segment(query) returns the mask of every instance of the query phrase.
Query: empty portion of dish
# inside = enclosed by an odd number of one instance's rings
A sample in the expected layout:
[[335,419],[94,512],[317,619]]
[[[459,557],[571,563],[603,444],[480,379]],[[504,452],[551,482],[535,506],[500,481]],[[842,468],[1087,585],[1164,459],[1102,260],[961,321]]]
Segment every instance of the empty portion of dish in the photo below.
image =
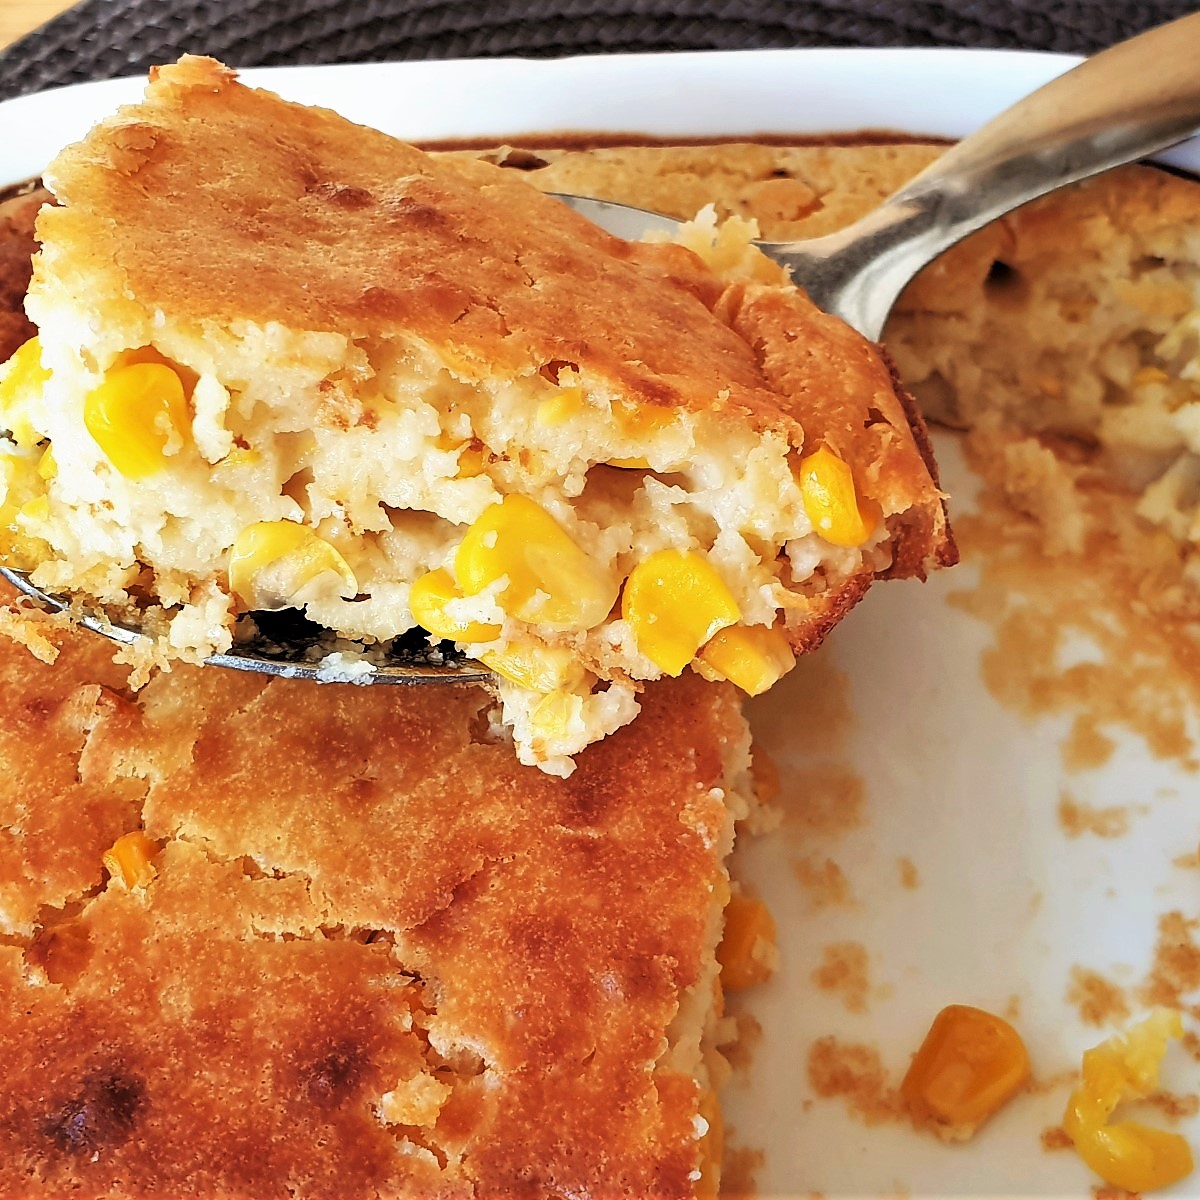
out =
[[557,1195],[715,1196],[720,1163],[717,1088],[726,1073],[716,950],[730,888],[724,864],[737,818],[751,810],[747,732],[734,690],[689,676],[647,686],[641,720],[585,753],[567,782],[522,768],[494,729],[493,698],[478,688],[441,689],[437,706],[409,688],[337,688],[180,666],[129,697],[99,638],[49,629],[61,652],[54,668],[0,638],[0,669],[11,719],[0,741],[0,1051],[7,1078],[0,1097],[0,1194],[317,1197]]
[[624,244],[539,193],[517,175],[471,159],[438,160],[377,133],[244,87],[213,61],[191,58],[155,73],[144,104],[126,109],[62,154],[46,174],[58,206],[43,209],[27,310],[40,331],[0,376],[0,419],[11,433],[5,464],[6,557],[46,590],[90,597],[156,635],[155,661],[196,660],[229,647],[239,613],[300,606],[317,624],[368,647],[418,627],[463,648],[494,670],[522,760],[566,774],[572,753],[633,719],[640,682],[695,669],[760,693],[822,637],[876,577],[920,575],[954,557],[922,427],[877,349],[815,308],[748,244],[749,225],[692,225],[680,244]]

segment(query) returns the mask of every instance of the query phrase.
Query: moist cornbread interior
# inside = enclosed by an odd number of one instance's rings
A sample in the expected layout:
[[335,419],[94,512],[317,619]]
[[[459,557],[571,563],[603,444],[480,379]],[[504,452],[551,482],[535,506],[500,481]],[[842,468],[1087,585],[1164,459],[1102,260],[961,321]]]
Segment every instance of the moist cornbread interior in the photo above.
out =
[[[1106,558],[1134,584],[1140,609],[1186,623],[1200,613],[1200,186],[1189,177],[1141,165],[1122,168],[1034,202],[964,240],[924,270],[901,296],[884,332],[884,342],[927,419],[965,431],[973,460],[1023,519],[1035,521],[1047,553],[1087,556],[1101,534]],[[532,146],[458,152],[510,165],[539,188],[601,196],[684,217],[700,202],[714,204],[718,217],[754,217],[766,238],[798,238],[831,232],[862,215],[934,159],[942,148],[921,144],[732,145],[630,146],[578,151]]]
[[[54,668],[0,638],[7,715],[0,739],[0,1196],[302,1198],[564,1196],[686,1197],[716,1194],[712,1094],[723,1076],[716,960],[734,819],[748,809],[748,736],[733,689],[689,676],[648,686],[640,721],[584,753],[570,781],[523,769],[490,725],[493,698],[479,688],[440,691],[437,704],[405,688],[335,688],[182,666],[132,695],[99,638],[54,632],[61,650]],[[119,837],[140,828],[154,841],[154,876],[144,888],[106,877],[100,859]]]
[[[143,103],[123,110],[58,157],[46,175],[57,202],[38,217],[39,252],[26,305],[40,336],[38,379],[19,402],[28,430],[8,459],[10,516],[39,587],[94,598],[157,631],[159,660],[196,660],[229,647],[238,610],[300,604],[319,625],[370,645],[414,628],[410,585],[442,567],[455,576],[454,617],[477,628],[462,645],[500,671],[506,712],[523,759],[565,773],[571,753],[633,718],[639,682],[682,670],[654,656],[619,597],[630,572],[662,550],[714,571],[740,629],[780,630],[784,654],[812,647],[878,576],[920,575],[954,557],[921,426],[878,349],[816,309],[746,242],[749,228],[692,227],[683,246],[623,244],[529,187],[519,174],[466,158],[439,160],[341,118],[246,88],[212,60],[189,58],[155,73]],[[121,420],[104,442],[89,423],[87,399],[128,365],[149,361],[174,368],[188,392],[177,419],[160,412],[158,461],[134,477],[120,466]],[[520,496],[554,519],[576,551],[547,543],[554,570],[519,603],[510,573],[467,585],[460,548],[500,500]],[[802,457],[823,447],[849,468],[852,500],[871,516],[853,543],[836,544],[816,528],[797,476]],[[286,521],[309,531],[327,566],[301,577],[264,557],[255,585],[239,595],[230,559],[253,526]],[[504,664],[527,646],[543,652],[538,685]],[[509,518],[499,537],[540,537]]]

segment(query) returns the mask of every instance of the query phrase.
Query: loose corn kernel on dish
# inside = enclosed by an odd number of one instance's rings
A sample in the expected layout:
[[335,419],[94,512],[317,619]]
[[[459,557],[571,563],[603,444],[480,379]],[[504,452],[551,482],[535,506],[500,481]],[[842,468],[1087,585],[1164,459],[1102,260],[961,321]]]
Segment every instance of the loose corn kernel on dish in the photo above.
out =
[[0,469],[0,554],[45,590],[89,599],[155,634],[154,662],[195,661],[230,647],[239,615],[292,607],[339,636],[372,647],[415,629],[456,646],[494,671],[521,761],[565,775],[575,752],[633,719],[642,682],[690,671],[764,692],[881,577],[920,576],[955,557],[923,427],[880,350],[816,308],[749,244],[752,223],[699,217],[672,243],[627,244],[602,232],[513,173],[465,156],[436,159],[381,134],[243,86],[217,62],[193,57],[154,72],[144,103],[124,109],[60,155],[45,175],[56,204],[42,209],[27,312],[37,330],[0,372],[0,422],[9,432]]
[[582,753],[569,781],[521,767],[493,724],[494,697],[477,686],[439,690],[336,688],[180,665],[133,694],[104,641],[79,630],[45,627],[59,654],[52,667],[0,634],[0,675],[7,704],[0,743],[0,1198],[75,1196],[92,1200],[360,1200],[544,1195],[715,1198],[721,1174],[721,1113],[716,1094],[730,1071],[718,1047],[734,1036],[723,1010],[722,974],[740,970],[742,931],[718,961],[735,820],[754,814],[748,735],[736,690],[689,675],[648,684],[639,721]]

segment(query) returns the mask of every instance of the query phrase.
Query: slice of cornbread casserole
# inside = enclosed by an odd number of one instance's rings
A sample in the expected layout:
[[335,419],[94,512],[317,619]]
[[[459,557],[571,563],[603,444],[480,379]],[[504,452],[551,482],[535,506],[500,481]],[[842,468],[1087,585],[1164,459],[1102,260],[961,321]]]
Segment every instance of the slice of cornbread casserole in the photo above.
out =
[[100,638],[52,630],[61,652],[51,667],[0,637],[7,716],[0,741],[0,1197],[160,1197],[247,1200],[540,1196],[677,1198],[715,1195],[720,1162],[720,990],[714,953],[730,888],[724,865],[735,821],[749,806],[748,736],[734,689],[688,676],[647,685],[639,721],[583,753],[569,781],[526,769],[488,728],[494,698],[480,688],[421,690],[339,688],[182,666],[131,695]]
[[6,471],[10,562],[31,567],[39,587],[90,597],[156,631],[160,659],[198,660],[230,646],[238,613],[294,606],[342,637],[378,644],[417,626],[464,647],[494,671],[522,759],[563,774],[578,749],[633,719],[639,682],[695,669],[764,691],[880,577],[917,575],[954,557],[922,427],[877,348],[817,309],[748,243],[748,226],[691,226],[682,245],[622,243],[509,173],[482,162],[440,160],[340,117],[246,88],[215,61],[189,57],[154,74],[143,104],[126,108],[58,157],[45,176],[57,202],[37,219],[41,247],[25,307],[40,334],[14,357],[0,384],[11,439]]

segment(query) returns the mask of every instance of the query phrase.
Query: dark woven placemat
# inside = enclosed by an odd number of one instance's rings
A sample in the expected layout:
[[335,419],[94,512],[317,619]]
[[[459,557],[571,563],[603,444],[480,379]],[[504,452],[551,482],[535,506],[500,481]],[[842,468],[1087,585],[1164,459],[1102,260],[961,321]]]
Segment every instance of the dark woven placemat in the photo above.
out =
[[779,0],[87,0],[0,54],[0,99],[67,83],[138,73],[187,51],[209,53],[235,66],[511,55],[546,56],[586,53],[822,45],[938,45],[1036,49],[1087,53],[1193,10],[1193,0]]

